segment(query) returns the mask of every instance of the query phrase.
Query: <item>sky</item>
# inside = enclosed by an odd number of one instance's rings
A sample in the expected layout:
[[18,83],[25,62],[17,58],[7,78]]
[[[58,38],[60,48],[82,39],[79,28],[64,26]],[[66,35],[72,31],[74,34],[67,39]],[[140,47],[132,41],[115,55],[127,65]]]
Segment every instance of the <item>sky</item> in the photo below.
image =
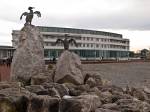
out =
[[150,49],[150,13],[149,15],[150,7],[150,0],[1,0],[0,7],[0,45],[11,45],[12,35],[11,37],[12,30],[20,30],[23,26],[25,22],[25,16],[21,21],[20,18],[21,14],[28,11],[28,6],[33,6],[35,11],[37,10],[41,12],[42,16],[41,18],[34,16],[32,24],[39,26],[46,26],[63,27],[80,28],[93,30],[97,30],[118,33],[123,34],[123,38],[127,38],[130,39],[130,50],[135,51],[145,48]]

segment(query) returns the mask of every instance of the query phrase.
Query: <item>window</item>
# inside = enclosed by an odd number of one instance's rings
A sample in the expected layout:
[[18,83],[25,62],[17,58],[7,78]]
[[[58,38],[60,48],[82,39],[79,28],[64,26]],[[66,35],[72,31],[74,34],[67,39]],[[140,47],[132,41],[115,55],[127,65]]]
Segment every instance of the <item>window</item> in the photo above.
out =
[[44,50],[44,56],[47,57],[48,57],[48,50]]
[[97,49],[99,46],[97,43],[96,45]]
[[77,37],[78,40],[81,40],[81,37]]
[[83,44],[83,47],[85,47],[85,44]]
[[49,39],[54,39],[54,36],[49,36]]
[[45,46],[48,46],[48,42],[45,42]]
[[77,43],[79,44],[76,46],[81,47],[81,43]]
[[89,47],[89,44],[87,44],[87,47]]

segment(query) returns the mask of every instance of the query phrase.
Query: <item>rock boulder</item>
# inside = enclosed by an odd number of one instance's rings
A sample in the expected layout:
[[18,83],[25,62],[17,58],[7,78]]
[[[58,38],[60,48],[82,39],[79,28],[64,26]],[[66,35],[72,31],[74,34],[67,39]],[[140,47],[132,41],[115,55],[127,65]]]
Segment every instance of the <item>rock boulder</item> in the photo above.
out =
[[81,63],[80,58],[74,53],[70,52],[67,50],[65,50],[61,55],[58,60],[57,64],[56,65],[56,69],[54,77],[54,82],[63,83],[72,83],[77,85],[79,84],[83,84],[83,79],[84,81],[83,77]]
[[80,96],[69,98],[63,98],[60,103],[60,112],[94,112],[96,108],[100,107],[101,105],[101,103],[98,96],[96,95],[80,95]]
[[32,25],[26,25],[21,29],[20,34],[19,40],[18,42],[18,46],[14,54],[12,63],[11,72],[11,79],[17,81],[15,80],[25,83],[29,83],[30,81],[31,76],[38,75],[38,74],[43,72],[45,68],[44,56],[43,41],[41,37],[40,32],[38,28]]

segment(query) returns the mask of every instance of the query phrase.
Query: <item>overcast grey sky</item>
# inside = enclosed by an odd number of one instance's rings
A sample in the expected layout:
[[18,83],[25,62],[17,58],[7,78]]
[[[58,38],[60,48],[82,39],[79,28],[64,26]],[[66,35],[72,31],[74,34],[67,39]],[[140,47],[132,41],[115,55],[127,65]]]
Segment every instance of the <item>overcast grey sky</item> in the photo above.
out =
[[28,6],[32,6],[35,7],[35,10],[39,10],[42,14],[42,18],[38,19],[40,18],[35,17],[33,21],[33,25],[64,27],[69,27],[89,29],[98,30],[109,31],[123,34],[124,38],[129,38],[131,42],[131,50],[135,50],[145,48],[149,48],[150,46],[150,13],[149,15],[150,7],[150,0],[1,0],[0,7],[0,45],[11,45],[11,38],[12,40],[11,34],[12,30],[19,29],[23,28],[24,21],[24,17],[21,21],[19,20],[21,13],[27,11]]

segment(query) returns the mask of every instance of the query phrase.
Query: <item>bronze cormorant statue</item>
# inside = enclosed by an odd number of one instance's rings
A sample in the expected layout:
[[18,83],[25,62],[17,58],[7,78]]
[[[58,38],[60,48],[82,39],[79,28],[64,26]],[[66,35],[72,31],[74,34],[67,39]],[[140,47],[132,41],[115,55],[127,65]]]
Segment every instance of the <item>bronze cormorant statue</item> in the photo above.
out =
[[59,43],[63,43],[64,47],[64,50],[69,50],[69,45],[70,43],[74,43],[77,48],[77,44],[75,40],[75,39],[70,38],[72,39],[68,39],[69,35],[68,37],[68,34],[65,34],[65,39],[64,40],[60,39],[57,39],[55,43],[55,45]]
[[30,26],[34,15],[35,14],[37,14],[38,17],[41,17],[41,13],[38,11],[33,12],[34,7],[29,7],[28,9],[30,12],[29,13],[27,12],[22,13],[21,17],[20,18],[21,21],[22,17],[22,16],[26,16],[26,23],[24,24],[30,24]]

